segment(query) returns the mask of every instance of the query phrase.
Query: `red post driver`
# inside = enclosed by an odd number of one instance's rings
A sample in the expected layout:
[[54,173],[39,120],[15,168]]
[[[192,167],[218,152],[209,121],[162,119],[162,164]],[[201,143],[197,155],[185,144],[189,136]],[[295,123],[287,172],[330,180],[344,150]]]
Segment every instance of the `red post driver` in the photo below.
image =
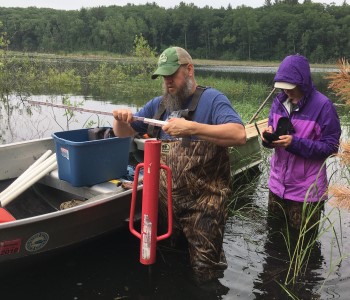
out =
[[[170,167],[160,164],[160,156],[161,142],[157,140],[149,140],[145,142],[144,153],[144,162],[137,165],[135,171],[131,204],[129,228],[132,234],[133,234],[141,240],[140,247],[140,261],[142,264],[149,265],[155,263],[156,257],[156,242],[167,238],[171,235],[172,229],[172,221],[171,172]],[[160,236],[157,236],[158,212],[159,182],[161,169],[163,169],[167,172],[168,202],[168,232]],[[142,167],[144,169],[143,182],[142,207],[141,218],[141,234],[134,229],[134,219],[136,200],[139,172]]]

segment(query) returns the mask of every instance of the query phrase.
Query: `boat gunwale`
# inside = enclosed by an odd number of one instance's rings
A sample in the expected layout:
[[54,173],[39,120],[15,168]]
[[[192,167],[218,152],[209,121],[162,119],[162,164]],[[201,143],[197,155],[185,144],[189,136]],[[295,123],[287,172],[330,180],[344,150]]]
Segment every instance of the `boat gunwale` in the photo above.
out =
[[44,138],[40,138],[34,139],[23,141],[13,142],[4,144],[0,144],[0,148],[9,148],[13,146],[14,147],[19,146],[25,144],[29,144],[33,143],[46,141],[53,140],[53,138],[51,137],[46,137]]

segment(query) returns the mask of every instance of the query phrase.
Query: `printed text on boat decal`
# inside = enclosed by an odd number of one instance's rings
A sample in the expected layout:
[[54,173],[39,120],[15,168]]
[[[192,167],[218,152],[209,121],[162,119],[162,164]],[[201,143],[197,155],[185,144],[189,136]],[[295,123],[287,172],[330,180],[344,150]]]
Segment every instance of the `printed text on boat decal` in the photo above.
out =
[[5,241],[1,241],[0,244],[0,256],[5,255],[14,254],[19,252],[20,251],[21,243],[21,239],[14,239],[16,240]]
[[39,232],[30,237],[27,241],[25,246],[26,250],[30,252],[34,252],[39,250],[43,248],[47,243],[49,239],[49,235],[45,232]]

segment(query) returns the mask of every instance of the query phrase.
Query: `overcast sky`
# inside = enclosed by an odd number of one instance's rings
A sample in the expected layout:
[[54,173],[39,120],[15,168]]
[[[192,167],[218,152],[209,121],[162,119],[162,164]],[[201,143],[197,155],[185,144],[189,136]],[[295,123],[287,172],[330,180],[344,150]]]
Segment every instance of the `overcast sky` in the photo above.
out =
[[[160,7],[170,8],[180,4],[179,2],[192,3],[199,7],[203,7],[207,5],[216,8],[224,7],[225,9],[230,4],[234,8],[243,4],[254,8],[263,6],[265,0],[193,0],[143,0],[0,0],[0,7],[25,7],[34,6],[39,8],[43,7],[67,10],[78,10],[83,7],[87,8],[92,7],[116,5],[124,6],[128,3],[132,3],[136,5],[156,2]],[[320,2],[318,3],[341,5],[345,0],[312,0],[312,2]],[[349,0],[346,1],[349,5]],[[303,0],[299,0],[301,3]]]

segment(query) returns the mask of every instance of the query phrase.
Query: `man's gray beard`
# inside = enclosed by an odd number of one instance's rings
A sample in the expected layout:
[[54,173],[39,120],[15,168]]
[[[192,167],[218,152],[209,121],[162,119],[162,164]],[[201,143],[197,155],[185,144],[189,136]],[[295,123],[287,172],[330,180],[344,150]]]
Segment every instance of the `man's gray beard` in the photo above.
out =
[[186,78],[185,85],[175,94],[173,95],[169,94],[166,90],[165,84],[163,84],[163,92],[164,90],[163,96],[164,102],[167,112],[172,113],[170,112],[181,110],[183,106],[183,103],[185,103],[187,99],[191,96],[193,85],[192,81],[187,77]]

